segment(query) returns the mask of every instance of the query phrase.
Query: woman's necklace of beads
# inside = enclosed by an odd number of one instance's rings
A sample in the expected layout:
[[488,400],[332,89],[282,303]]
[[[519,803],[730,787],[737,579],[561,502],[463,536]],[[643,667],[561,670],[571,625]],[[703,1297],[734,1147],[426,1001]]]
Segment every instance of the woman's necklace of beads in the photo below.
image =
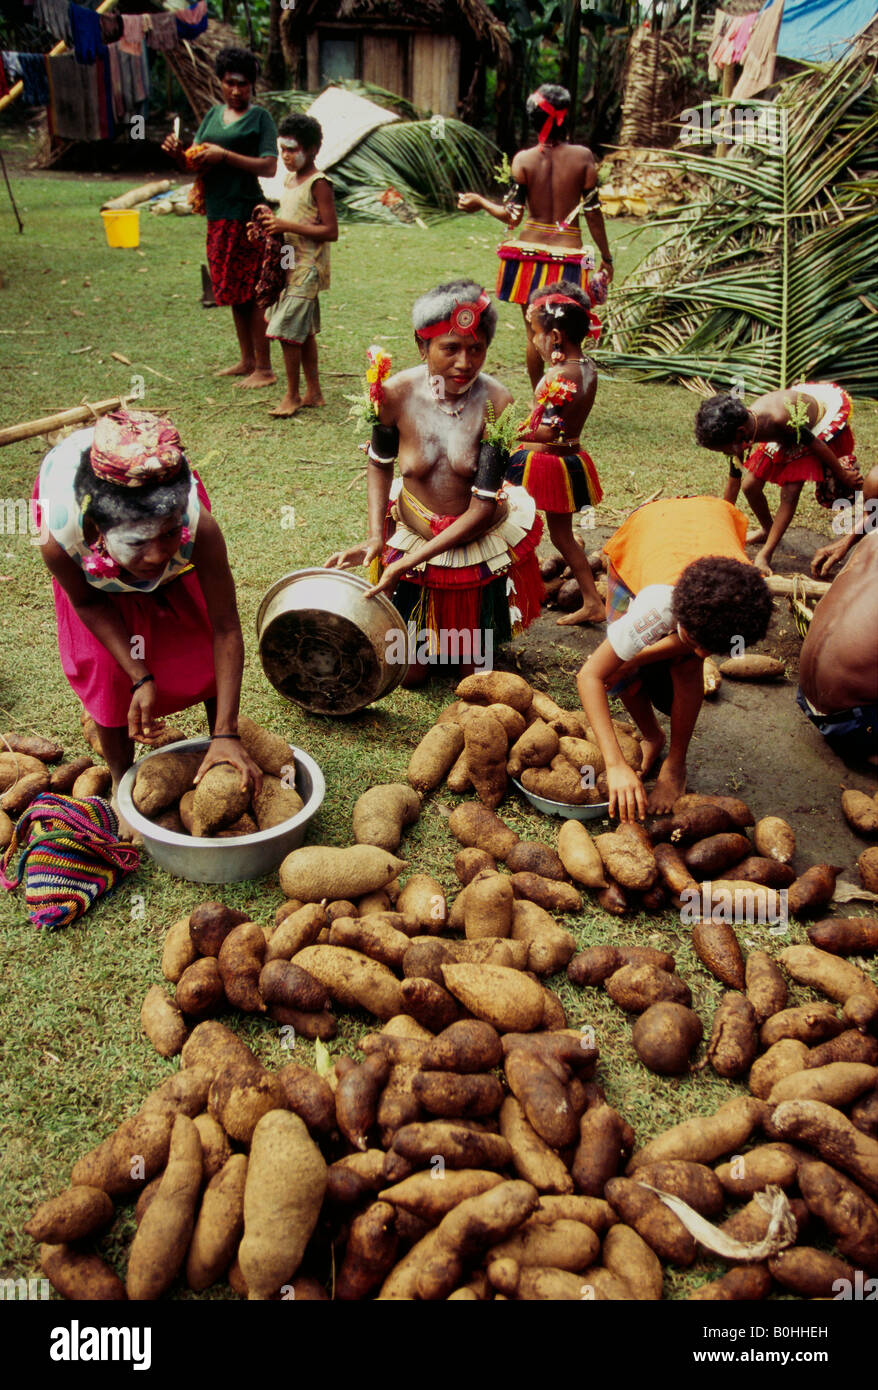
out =
[[468,404],[468,400],[466,394],[458,406],[449,407],[445,402],[445,400],[436,382],[442,382],[442,378],[438,378],[430,374],[427,367],[428,382],[431,395],[436,406],[441,412],[453,418],[459,418]]

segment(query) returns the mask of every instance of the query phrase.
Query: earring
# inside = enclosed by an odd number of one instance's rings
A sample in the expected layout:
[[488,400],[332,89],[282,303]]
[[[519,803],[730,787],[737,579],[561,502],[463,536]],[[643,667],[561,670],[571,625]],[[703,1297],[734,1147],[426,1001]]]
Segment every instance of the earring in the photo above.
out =
[[551,354],[551,361],[556,364],[564,361],[565,359],[563,352],[559,349],[554,349]]

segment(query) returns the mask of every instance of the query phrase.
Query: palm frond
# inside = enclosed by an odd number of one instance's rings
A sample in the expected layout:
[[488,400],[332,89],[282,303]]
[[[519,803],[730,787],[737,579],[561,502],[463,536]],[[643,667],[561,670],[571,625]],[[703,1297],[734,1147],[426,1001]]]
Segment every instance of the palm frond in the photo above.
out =
[[813,377],[832,377],[854,394],[878,395],[878,84],[875,59],[852,56],[829,67],[809,69],[783,82],[776,103],[747,103],[780,125],[782,140],[736,145],[724,159],[686,148],[666,152],[667,166],[708,180],[707,195],[656,221],[667,233],[609,300],[605,327],[611,344],[595,354],[605,364],[692,383],[743,384],[748,391],[764,392]]

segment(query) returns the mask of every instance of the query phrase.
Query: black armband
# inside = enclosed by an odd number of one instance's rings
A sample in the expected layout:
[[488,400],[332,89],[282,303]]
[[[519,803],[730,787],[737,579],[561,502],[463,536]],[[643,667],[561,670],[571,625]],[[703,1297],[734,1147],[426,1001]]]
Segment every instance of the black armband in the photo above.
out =
[[742,475],[742,470],[731,460],[729,460],[729,477],[733,479],[741,479]]
[[525,206],[527,202],[527,186],[519,183],[511,183],[503,202],[505,207],[518,206]]
[[377,423],[373,426],[368,454],[369,458],[380,466],[393,463],[397,457],[399,445],[399,432],[397,426]]
[[600,211],[600,203],[597,186],[585,192],[582,202],[582,210],[586,213]]
[[479,449],[478,462],[472,490],[474,494],[483,498],[496,497],[501,487],[509,460],[508,452],[496,445],[482,442]]

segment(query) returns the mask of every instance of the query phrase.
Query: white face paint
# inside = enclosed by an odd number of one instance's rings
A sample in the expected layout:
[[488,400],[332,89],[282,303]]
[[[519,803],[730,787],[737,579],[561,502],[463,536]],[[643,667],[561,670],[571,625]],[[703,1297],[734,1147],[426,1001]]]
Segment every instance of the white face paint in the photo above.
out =
[[108,555],[124,568],[133,573],[142,569],[162,571],[179,546],[182,517],[179,513],[173,517],[146,518],[137,522],[122,524],[108,529],[103,537]]

